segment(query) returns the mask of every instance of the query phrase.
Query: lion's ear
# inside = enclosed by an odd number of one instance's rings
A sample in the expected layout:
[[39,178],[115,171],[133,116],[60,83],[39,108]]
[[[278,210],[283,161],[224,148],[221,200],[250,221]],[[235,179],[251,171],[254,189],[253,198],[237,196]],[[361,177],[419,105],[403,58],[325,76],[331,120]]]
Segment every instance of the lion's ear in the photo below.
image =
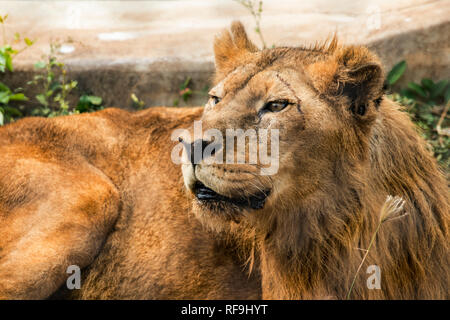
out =
[[226,30],[215,39],[214,45],[215,61],[217,72],[221,74],[226,74],[230,72],[240,65],[244,64],[248,59],[252,53],[257,52],[258,48],[248,39],[245,29],[241,22],[236,21],[232,23],[230,31]]
[[377,57],[364,47],[354,46],[349,47],[337,47],[330,56],[307,67],[308,72],[312,79],[314,87],[322,94],[326,95],[334,99],[346,99],[345,104],[348,105],[348,110],[359,117],[364,116],[372,105],[377,108],[383,93],[384,74],[380,63]]

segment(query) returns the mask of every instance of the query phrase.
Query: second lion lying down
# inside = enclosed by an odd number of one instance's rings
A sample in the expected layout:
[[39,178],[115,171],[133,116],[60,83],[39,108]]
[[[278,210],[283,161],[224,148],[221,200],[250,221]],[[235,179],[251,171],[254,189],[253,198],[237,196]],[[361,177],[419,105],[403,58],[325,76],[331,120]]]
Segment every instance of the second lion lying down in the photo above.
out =
[[[258,50],[248,39],[241,24],[234,22],[230,32],[225,32],[215,41],[216,75],[210,99],[204,108],[154,108],[134,113],[116,109],[52,119],[28,118],[0,128],[0,299],[76,298],[81,299],[339,299],[435,299],[448,299],[449,269],[448,235],[449,215],[448,186],[435,161],[407,115],[383,95],[383,72],[377,57],[363,47],[338,45],[335,40],[324,46]],[[201,120],[203,130],[213,129],[224,134],[227,129],[256,130],[277,129],[279,133],[279,166],[274,174],[260,175],[261,163],[212,163],[202,158],[179,165],[172,162],[171,153],[176,144],[171,137],[176,129],[190,128],[195,120]],[[351,290],[353,279],[380,220],[380,212],[388,195],[403,197],[406,216],[382,224],[363,267],[376,264],[381,272],[380,289],[368,289],[365,271],[358,275]],[[67,269],[71,264],[82,268],[81,289],[71,291],[66,289]],[[213,140],[190,141],[184,138],[185,152],[196,144],[205,149]]]

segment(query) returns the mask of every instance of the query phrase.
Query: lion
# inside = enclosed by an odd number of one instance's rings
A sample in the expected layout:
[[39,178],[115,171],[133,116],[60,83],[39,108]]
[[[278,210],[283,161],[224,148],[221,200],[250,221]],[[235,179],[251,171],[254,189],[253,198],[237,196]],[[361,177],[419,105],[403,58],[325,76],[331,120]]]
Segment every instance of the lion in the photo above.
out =
[[[249,39],[241,23],[235,21],[229,30],[217,37],[214,44],[216,71],[210,98],[204,108],[175,108],[157,107],[135,112],[111,108],[93,113],[48,119],[27,118],[0,128],[0,299],[335,299],[448,299],[449,269],[448,236],[449,204],[447,183],[430,151],[406,113],[383,93],[384,73],[379,59],[364,46],[341,46],[336,39],[310,47],[281,47],[259,50]],[[184,129],[191,132],[194,121],[201,121],[202,129],[223,133],[230,129],[278,132],[278,139],[267,143],[279,147],[277,171],[262,175],[263,161],[236,163],[212,162],[210,157],[236,150],[234,145],[221,144],[207,136],[197,140],[181,135],[174,140],[174,131]],[[387,196],[402,197],[404,213],[384,222],[380,216]],[[81,271],[81,288],[69,291],[67,267],[76,265]],[[366,271],[367,266],[376,266],[380,272],[379,288],[369,288]],[[192,151],[199,147],[202,152],[214,145],[214,151],[195,160]],[[182,165],[173,161],[173,151],[181,145]],[[249,149],[250,139],[243,139]]]

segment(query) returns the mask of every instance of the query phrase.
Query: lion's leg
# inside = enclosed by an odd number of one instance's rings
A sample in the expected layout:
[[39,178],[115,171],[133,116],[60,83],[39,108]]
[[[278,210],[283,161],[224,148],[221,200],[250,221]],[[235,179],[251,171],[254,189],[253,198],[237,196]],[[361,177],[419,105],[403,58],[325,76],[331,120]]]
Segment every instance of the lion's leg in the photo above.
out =
[[54,165],[46,165],[40,168],[41,164],[34,160],[31,166],[27,158],[27,166],[22,166],[23,172],[12,169],[13,174],[0,176],[0,210],[0,299],[39,299],[48,297],[64,283],[69,275],[66,270],[71,264],[83,268],[93,261],[112,226],[118,214],[119,198],[117,191],[107,178],[94,170],[82,170],[76,171]]

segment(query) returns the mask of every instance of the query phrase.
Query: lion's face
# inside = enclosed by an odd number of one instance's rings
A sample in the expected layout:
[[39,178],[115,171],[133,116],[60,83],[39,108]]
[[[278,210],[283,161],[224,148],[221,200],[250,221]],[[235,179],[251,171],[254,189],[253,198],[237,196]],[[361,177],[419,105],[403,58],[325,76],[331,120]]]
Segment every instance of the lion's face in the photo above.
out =
[[[203,159],[189,170],[185,170],[185,178],[195,181],[188,183],[199,199],[206,198],[200,202],[205,208],[215,208],[229,211],[244,210],[259,210],[281,201],[283,197],[291,197],[289,190],[305,195],[317,189],[331,167],[333,161],[325,153],[324,146],[329,144],[336,135],[337,118],[326,103],[317,100],[313,90],[300,75],[288,69],[270,68],[255,75],[247,83],[241,83],[248,78],[245,73],[247,67],[241,67],[218,83],[210,92],[211,97],[206,105],[201,121],[203,132],[213,129],[220,131],[224,139],[221,145],[224,163],[216,163]],[[233,149],[228,148],[229,139],[234,137],[227,135],[227,129],[242,130],[242,132],[254,132],[257,139],[256,148],[251,148],[249,133],[244,141],[236,138]],[[235,160],[227,164],[226,157],[229,152],[238,154],[237,148],[243,143],[245,147],[245,163],[237,163],[237,155]],[[250,161],[253,152],[258,156],[266,146],[268,155],[272,150],[273,156],[265,164],[261,163],[261,156],[255,161]],[[202,185],[225,197],[217,201],[213,199],[207,199],[207,190],[202,190]],[[278,139],[272,141],[271,136],[275,129],[278,130]],[[260,132],[267,132],[267,143],[263,142],[263,138]],[[231,89],[244,86],[235,92]]]
[[[201,121],[202,139],[193,141],[188,153],[192,162],[183,164],[183,174],[186,185],[197,199],[196,204],[203,218],[209,219],[213,216],[237,221],[267,212],[282,211],[285,207],[299,205],[302,200],[326,192],[329,185],[335,183],[336,163],[343,157],[354,157],[364,159],[364,140],[359,135],[366,135],[376,115],[375,99],[379,98],[381,90],[378,78],[382,72],[376,63],[366,63],[352,74],[347,70],[346,80],[350,84],[343,86],[339,81],[338,57],[332,55],[335,44],[330,45],[329,52],[318,53],[299,48],[282,48],[259,51],[249,42],[241,25],[234,23],[231,34],[227,33],[217,40],[215,46],[217,71],[215,85],[209,92],[210,98],[205,107]],[[195,162],[192,156],[195,145],[204,153]],[[376,82],[376,91],[366,84],[367,90],[362,90],[358,82],[363,84]],[[355,92],[364,97],[354,97]]]

